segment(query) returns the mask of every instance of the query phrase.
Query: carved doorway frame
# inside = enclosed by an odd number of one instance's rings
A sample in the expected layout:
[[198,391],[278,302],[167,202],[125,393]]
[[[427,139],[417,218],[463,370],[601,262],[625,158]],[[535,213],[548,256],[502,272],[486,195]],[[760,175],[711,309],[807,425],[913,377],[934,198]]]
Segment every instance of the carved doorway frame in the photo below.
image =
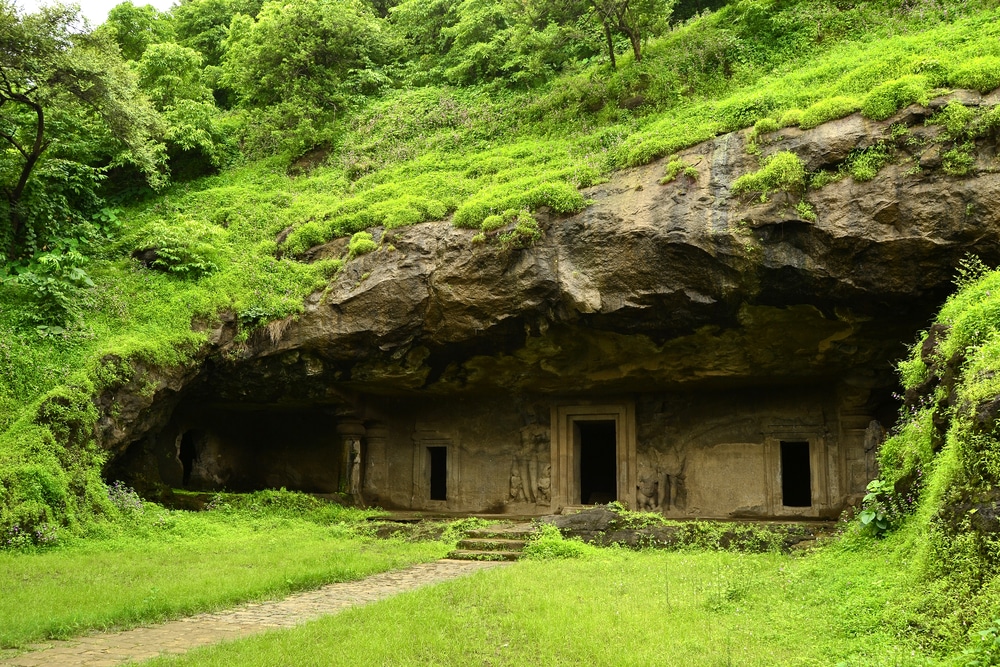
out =
[[[816,430],[803,429],[772,432],[765,438],[764,447],[766,478],[766,493],[767,511],[770,516],[777,517],[804,516],[819,516],[830,504],[830,489],[828,475],[828,443],[824,435]],[[781,442],[806,442],[809,446],[809,457],[811,476],[810,494],[811,498],[811,505],[807,507],[789,506],[782,504]]]
[[590,404],[554,405],[551,410],[551,450],[552,508],[556,511],[564,507],[578,505],[581,491],[579,451],[580,447],[577,423],[583,421],[614,421],[616,434],[616,470],[617,500],[632,508],[636,506],[637,471],[635,405],[632,400]]

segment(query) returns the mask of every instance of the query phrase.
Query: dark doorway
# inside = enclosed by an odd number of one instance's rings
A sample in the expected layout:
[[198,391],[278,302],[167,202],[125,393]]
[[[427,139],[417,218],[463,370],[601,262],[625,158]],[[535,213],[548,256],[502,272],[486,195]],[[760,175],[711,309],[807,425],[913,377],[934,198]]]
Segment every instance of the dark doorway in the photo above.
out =
[[430,499],[443,501],[447,500],[447,447],[441,446],[427,447],[430,461]]
[[182,466],[182,486],[185,488],[189,487],[193,468],[193,464],[197,457],[197,451],[194,431],[186,431],[182,437],[178,453],[178,457]]
[[809,442],[789,442],[781,441],[781,450],[782,505],[789,507],[811,507],[811,484],[810,451]]
[[617,451],[616,422],[612,420],[579,420],[574,423],[579,435],[579,452],[581,503],[587,505],[611,502],[617,500]]

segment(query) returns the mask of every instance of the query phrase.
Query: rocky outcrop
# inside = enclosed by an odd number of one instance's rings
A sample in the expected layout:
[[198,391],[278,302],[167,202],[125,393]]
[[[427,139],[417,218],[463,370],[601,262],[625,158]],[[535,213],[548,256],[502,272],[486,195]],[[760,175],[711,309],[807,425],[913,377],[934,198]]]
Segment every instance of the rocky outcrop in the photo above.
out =
[[[482,392],[566,393],[640,391],[646,388],[736,386],[837,380],[873,387],[894,385],[891,364],[951,290],[957,260],[971,250],[991,264],[1000,261],[1000,174],[996,173],[995,142],[976,145],[976,164],[967,176],[950,176],[935,168],[918,168],[926,154],[940,149],[934,140],[939,128],[922,124],[943,99],[928,108],[911,107],[882,123],[854,115],[807,131],[789,127],[758,139],[762,154],[749,153],[746,133],[729,134],[690,148],[679,156],[698,171],[661,186],[665,160],[618,174],[585,192],[593,204],[577,215],[562,217],[539,211],[542,238],[529,248],[506,251],[471,241],[475,232],[436,222],[373,232],[380,249],[349,261],[327,289],[311,294],[301,315],[260,329],[244,343],[216,337],[219,353],[208,355],[191,390],[218,401],[349,404],[356,392],[379,394]],[[775,192],[768,201],[732,194],[732,183],[738,176],[758,169],[762,157],[787,149],[800,156],[808,170],[834,170],[854,152],[881,141],[893,147],[894,159],[867,183],[846,178],[800,193]],[[136,427],[106,424],[112,447],[135,438],[152,420],[139,418]],[[313,251],[314,255],[341,254],[343,242]],[[995,103],[994,99],[963,93],[967,104]],[[802,214],[806,201],[816,216]]]

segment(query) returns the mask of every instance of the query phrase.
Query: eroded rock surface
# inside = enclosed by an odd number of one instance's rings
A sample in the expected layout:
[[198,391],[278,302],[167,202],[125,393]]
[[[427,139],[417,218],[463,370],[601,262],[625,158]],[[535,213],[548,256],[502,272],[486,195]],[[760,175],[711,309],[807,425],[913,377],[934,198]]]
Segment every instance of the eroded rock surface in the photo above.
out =
[[[870,182],[859,183],[848,177],[804,194],[775,193],[765,205],[730,194],[733,179],[758,167],[759,157],[747,153],[745,136],[737,132],[694,147],[680,156],[698,169],[698,176],[659,186],[664,161],[622,173],[586,192],[594,203],[577,216],[542,216],[543,238],[531,248],[506,252],[471,242],[473,232],[434,222],[381,233],[382,250],[351,261],[326,291],[310,296],[305,313],[279,329],[260,332],[227,368],[239,374],[250,358],[256,362],[246,381],[265,376],[275,396],[309,389],[300,379],[318,376],[374,392],[427,391],[441,393],[493,387],[529,391],[616,389],[723,379],[760,378],[786,379],[841,374],[849,367],[864,373],[883,372],[949,291],[957,260],[972,250],[989,262],[1000,259],[1000,176],[994,147],[983,143],[973,175],[955,178],[934,170],[914,172],[914,160],[935,147],[927,136],[924,145],[903,151]],[[889,126],[905,120],[926,136],[938,130],[921,125],[930,110],[915,106],[884,122],[873,122],[855,115],[806,131],[791,127],[765,137],[764,154],[791,149],[813,170],[836,167],[853,151],[889,139]],[[794,205],[804,198],[815,210],[816,221],[802,219]],[[294,378],[293,383],[270,384],[283,377]],[[225,382],[218,391],[240,390]]]
[[[830,514],[875,473],[865,434],[871,420],[893,421],[894,362],[947,296],[958,260],[973,251],[989,263],[1000,263],[1000,178],[994,140],[977,143],[974,166],[966,176],[950,176],[933,167],[939,127],[923,123],[945,98],[877,123],[855,115],[806,131],[791,127],[759,138],[761,155],[749,153],[746,133],[729,134],[688,149],[679,156],[698,171],[661,186],[665,160],[618,174],[586,192],[593,204],[575,216],[537,215],[544,235],[531,247],[506,251],[471,240],[475,232],[439,222],[373,232],[380,250],[349,261],[327,288],[310,296],[302,315],[266,326],[241,343],[232,338],[232,323],[221,323],[200,366],[127,403],[130,422],[108,415],[102,424],[106,447],[118,452],[163,427],[168,441],[125,456],[133,468],[155,469],[170,484],[171,446],[180,451],[184,437],[203,438],[205,451],[228,451],[210,433],[210,410],[225,411],[225,441],[249,438],[260,410],[283,411],[284,419],[328,424],[288,445],[289,457],[333,438],[338,454],[308,456],[310,466],[337,470],[328,490],[377,497],[384,505],[488,509],[580,503],[580,492],[556,456],[553,418],[562,404],[608,404],[617,428],[634,419],[630,459],[619,458],[618,496],[636,502],[680,515],[714,513],[743,516]],[[854,152],[881,142],[891,147],[894,159],[867,183],[847,177],[806,192],[734,196],[731,184],[777,150],[794,151],[810,171],[836,171]],[[782,500],[780,448],[804,443],[808,454],[805,508]],[[212,468],[213,479],[304,480],[308,473],[235,472]],[[710,488],[718,476],[756,475],[760,489]],[[490,477],[454,501],[434,470],[446,460],[448,489]],[[420,459],[436,447],[461,453],[462,475],[453,471],[459,459]],[[315,256],[343,254],[342,239],[311,253]],[[960,93],[966,104],[994,104],[996,98]],[[262,439],[250,458],[277,456]]]

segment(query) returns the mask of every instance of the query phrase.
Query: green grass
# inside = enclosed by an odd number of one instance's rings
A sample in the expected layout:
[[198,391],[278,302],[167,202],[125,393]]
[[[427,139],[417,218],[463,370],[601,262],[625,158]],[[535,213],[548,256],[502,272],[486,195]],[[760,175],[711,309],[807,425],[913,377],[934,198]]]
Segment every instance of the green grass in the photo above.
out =
[[251,512],[169,512],[148,504],[143,517],[129,526],[107,525],[107,535],[72,540],[59,547],[29,552],[0,551],[0,648],[20,646],[45,638],[72,636],[91,629],[126,627],[229,606],[248,600],[279,598],[297,590],[316,587],[326,583],[360,579],[371,574],[443,557],[450,546],[438,541],[409,542],[398,539],[381,540],[364,536],[363,513],[325,510],[298,518],[287,512],[258,509]]
[[185,657],[159,659],[147,664],[160,666],[293,665],[650,665],[913,665],[922,664],[923,654],[898,611],[914,582],[900,540],[877,542],[853,538],[849,542],[801,556],[735,554],[722,552],[634,552],[612,549],[595,550],[581,559],[529,561],[395,597],[302,626],[195,651]]

